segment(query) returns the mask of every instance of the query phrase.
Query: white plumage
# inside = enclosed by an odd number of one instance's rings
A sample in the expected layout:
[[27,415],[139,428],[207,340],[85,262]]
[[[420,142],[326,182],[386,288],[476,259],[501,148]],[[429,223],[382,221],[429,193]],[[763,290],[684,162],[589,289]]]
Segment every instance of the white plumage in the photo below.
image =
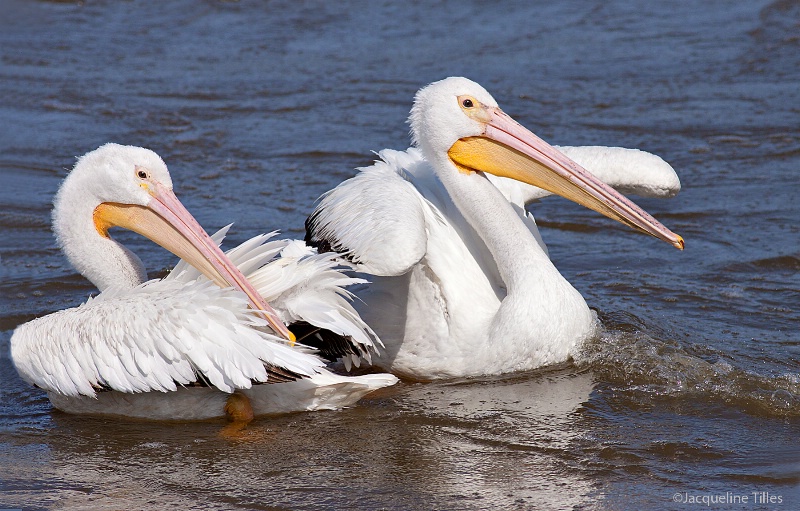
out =
[[555,192],[681,248],[684,241],[566,156],[585,162],[601,179],[626,191],[652,196],[672,196],[681,188],[672,168],[658,157],[640,151],[615,148],[553,148],[511,120],[481,86],[463,78],[448,78],[420,90],[409,118],[416,147],[403,152],[383,150],[379,161],[324,195],[307,223],[307,241],[347,257],[372,281],[370,286],[357,290],[359,314],[373,327],[387,346],[374,363],[399,375],[421,380],[491,374],[530,369],[566,360],[577,344],[594,332],[594,317],[581,296],[560,274],[549,259],[534,220],[523,208],[527,203]]
[[[364,282],[341,274],[339,261],[329,254],[318,255],[301,242],[289,240],[270,241],[271,235],[257,236],[224,255],[217,247],[227,228],[209,238],[173,196],[167,168],[156,154],[144,149],[109,144],[82,157],[61,188],[55,202],[54,225],[58,240],[71,262],[102,291],[81,306],[53,313],[17,327],[10,342],[13,361],[23,378],[47,391],[55,407],[69,412],[119,415],[163,419],[192,419],[224,416],[227,396],[235,391],[247,396],[255,415],[348,406],[372,390],[397,382],[395,376],[380,374],[351,377],[330,373],[315,350],[286,342],[270,324],[301,321],[349,338],[353,359],[368,358],[380,342],[351,306],[344,286]],[[133,228],[188,259],[181,261],[165,279],[141,282],[144,269],[137,257],[107,235],[107,229],[114,224]]]

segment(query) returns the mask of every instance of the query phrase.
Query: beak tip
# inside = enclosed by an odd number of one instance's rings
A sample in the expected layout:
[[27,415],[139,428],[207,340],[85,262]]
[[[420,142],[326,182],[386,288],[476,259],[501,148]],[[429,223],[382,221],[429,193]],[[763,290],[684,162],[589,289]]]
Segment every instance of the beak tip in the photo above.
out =
[[681,236],[677,235],[676,236],[676,240],[672,243],[676,248],[680,250],[684,250],[685,246],[685,244],[684,240]]

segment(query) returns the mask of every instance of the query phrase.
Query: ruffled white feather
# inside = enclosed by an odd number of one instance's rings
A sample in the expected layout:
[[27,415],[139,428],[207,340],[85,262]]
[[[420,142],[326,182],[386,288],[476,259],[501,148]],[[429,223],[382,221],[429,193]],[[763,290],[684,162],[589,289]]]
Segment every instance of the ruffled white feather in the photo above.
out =
[[[26,380],[48,391],[67,396],[95,396],[98,388],[111,389],[123,392],[174,391],[180,386],[197,381],[198,375],[214,387],[224,392],[250,388],[253,382],[266,382],[269,378],[264,364],[280,367],[308,378],[320,374],[325,364],[312,350],[299,344],[291,347],[272,333],[265,321],[253,313],[244,294],[230,288],[220,289],[182,260],[166,278],[147,282],[132,289],[110,288],[78,307],[60,311],[19,326],[11,339],[12,358],[19,372]],[[342,264],[332,255],[320,255],[300,242],[289,240],[269,241],[275,233],[253,237],[227,253],[287,322],[302,320],[321,328],[352,337],[367,359],[381,344],[372,330],[362,321],[349,302],[350,295],[343,287],[364,281],[347,276],[336,269]],[[219,244],[224,237],[227,227],[212,236]]]

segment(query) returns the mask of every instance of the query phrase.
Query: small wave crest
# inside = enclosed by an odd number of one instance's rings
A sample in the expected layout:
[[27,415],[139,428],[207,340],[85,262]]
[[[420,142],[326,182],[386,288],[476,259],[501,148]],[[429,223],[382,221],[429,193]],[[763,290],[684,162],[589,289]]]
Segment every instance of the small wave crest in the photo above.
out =
[[668,332],[647,325],[633,315],[620,313],[613,315],[600,315],[601,325],[598,335],[586,342],[574,358],[577,367],[590,369],[602,381],[607,382],[636,400],[649,400],[653,397],[683,397],[733,406],[751,414],[765,416],[800,416],[800,374],[788,372],[781,374],[761,374],[742,365],[734,355],[705,348],[685,345],[671,338]]

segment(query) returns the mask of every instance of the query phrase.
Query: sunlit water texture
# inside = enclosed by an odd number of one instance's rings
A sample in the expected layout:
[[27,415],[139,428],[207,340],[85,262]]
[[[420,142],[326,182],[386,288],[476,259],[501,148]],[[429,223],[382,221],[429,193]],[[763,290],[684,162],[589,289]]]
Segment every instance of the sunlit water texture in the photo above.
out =
[[[717,502],[710,509],[800,509],[800,227],[800,130],[800,4],[792,1],[643,3],[630,1],[519,2],[497,6],[465,1],[409,6],[401,2],[45,2],[5,0],[0,35],[0,259],[0,509],[266,509],[270,510],[691,509],[682,499],[724,494],[750,496],[749,504]],[[178,195],[209,231],[234,221],[228,246],[274,228],[297,238],[316,197],[373,160],[371,150],[408,147],[406,116],[417,88],[448,75],[465,75],[483,84],[509,113],[553,144],[637,147],[663,156],[679,173],[684,189],[675,199],[637,201],[687,240],[682,253],[563,200],[551,198],[533,207],[554,262],[598,312],[606,328],[571,364],[497,379],[396,385],[347,410],[260,419],[238,432],[223,423],[167,424],[90,419],[55,413],[43,393],[20,380],[9,359],[8,340],[17,323],[83,302],[94,288],[71,269],[56,247],[49,226],[50,200],[75,157],[109,141],[147,146],[160,153],[170,167]],[[141,256],[154,276],[174,264],[174,257],[135,235],[121,231],[118,237]],[[758,491],[781,497],[781,503],[754,502]]]

